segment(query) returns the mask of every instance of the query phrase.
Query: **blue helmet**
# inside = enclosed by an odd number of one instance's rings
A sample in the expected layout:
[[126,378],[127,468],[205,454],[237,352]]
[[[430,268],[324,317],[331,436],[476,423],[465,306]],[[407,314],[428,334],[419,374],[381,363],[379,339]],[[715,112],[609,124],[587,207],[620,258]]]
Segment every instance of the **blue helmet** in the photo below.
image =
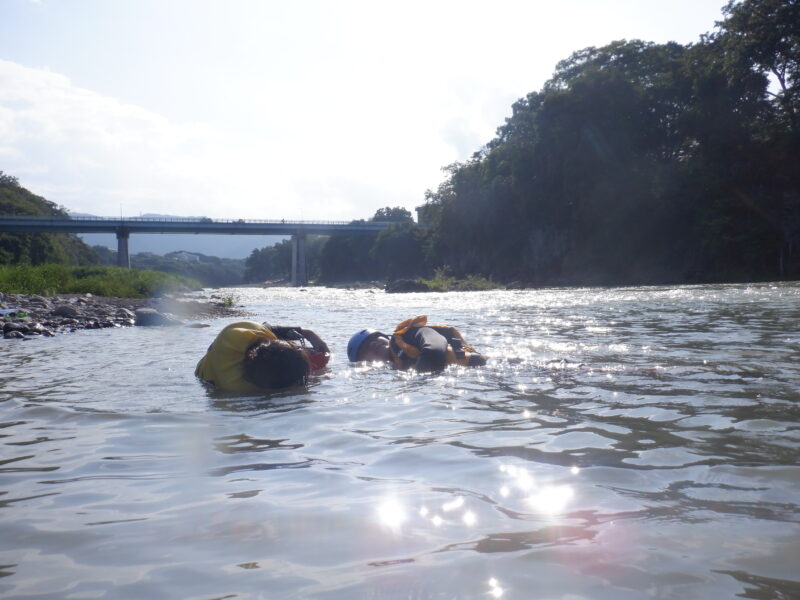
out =
[[378,331],[371,329],[362,329],[362,330],[353,335],[350,339],[347,346],[347,351],[348,359],[352,362],[357,362],[358,353],[364,341],[374,333],[379,333]]

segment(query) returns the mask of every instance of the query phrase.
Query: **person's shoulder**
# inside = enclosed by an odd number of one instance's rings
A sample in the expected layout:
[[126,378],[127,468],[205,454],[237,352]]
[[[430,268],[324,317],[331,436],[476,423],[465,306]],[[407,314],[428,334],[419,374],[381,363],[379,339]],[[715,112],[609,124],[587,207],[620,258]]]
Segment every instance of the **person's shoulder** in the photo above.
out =
[[252,321],[239,321],[228,324],[222,331],[241,330],[247,330],[259,332],[269,332],[270,330],[262,324]]
[[253,321],[239,321],[231,323],[227,326],[233,328],[250,329],[265,329],[266,327],[260,323]]
[[251,321],[240,321],[229,324],[221,330],[217,339],[226,340],[249,340],[253,342],[263,338],[270,339],[275,339],[275,336],[270,329],[259,323]]

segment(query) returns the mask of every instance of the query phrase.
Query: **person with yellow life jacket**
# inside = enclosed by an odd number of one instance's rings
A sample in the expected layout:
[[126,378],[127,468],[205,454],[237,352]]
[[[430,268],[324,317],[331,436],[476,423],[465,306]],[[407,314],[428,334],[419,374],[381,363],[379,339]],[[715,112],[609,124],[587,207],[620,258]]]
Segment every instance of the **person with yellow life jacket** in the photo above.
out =
[[[194,374],[205,383],[211,384],[218,391],[239,394],[252,394],[284,388],[304,382],[309,374],[324,367],[330,358],[328,346],[311,330],[298,327],[271,326],[250,321],[241,321],[229,324],[218,335],[196,367]],[[305,345],[306,340],[310,343],[310,347]]]
[[457,329],[450,326],[428,325],[426,316],[418,316],[399,323],[391,336],[372,329],[364,329],[353,335],[349,341],[347,349],[350,362],[370,361],[390,362],[394,368],[403,369],[413,368],[422,372],[440,371],[450,364],[456,364],[464,366],[484,366],[487,359],[475,350],[463,337]]

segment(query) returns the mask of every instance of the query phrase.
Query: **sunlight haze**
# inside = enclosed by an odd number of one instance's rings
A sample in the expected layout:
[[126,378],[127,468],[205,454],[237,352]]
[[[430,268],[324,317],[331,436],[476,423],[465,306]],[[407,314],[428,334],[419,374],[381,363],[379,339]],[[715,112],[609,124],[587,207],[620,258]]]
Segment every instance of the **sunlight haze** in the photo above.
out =
[[153,213],[224,218],[346,220],[369,217],[381,206],[403,206],[412,211],[443,178],[441,167],[467,158],[492,138],[516,99],[541,88],[560,60],[585,47],[624,38],[691,43],[719,21],[724,0],[508,2],[293,2],[181,0],[101,1],[0,0],[0,170],[19,178],[22,185],[71,211],[111,216]]

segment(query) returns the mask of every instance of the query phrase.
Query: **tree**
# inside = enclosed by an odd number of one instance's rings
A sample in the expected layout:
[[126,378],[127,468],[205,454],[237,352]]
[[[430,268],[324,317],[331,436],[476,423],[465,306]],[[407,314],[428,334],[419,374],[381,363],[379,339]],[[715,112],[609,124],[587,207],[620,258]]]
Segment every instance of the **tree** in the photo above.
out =
[[402,207],[388,207],[381,208],[377,210],[371,220],[378,222],[412,222],[413,218],[411,212]]
[[376,239],[376,234],[342,232],[331,235],[326,241],[319,257],[319,277],[323,282],[371,280],[381,276],[370,251]]
[[248,282],[262,282],[268,280],[286,279],[290,276],[291,268],[291,240],[284,240],[271,246],[253,250],[245,262],[244,280]]
[[383,277],[392,280],[400,278],[423,275],[426,271],[425,256],[425,242],[424,231],[413,223],[399,223],[386,228],[379,233],[369,252]]
[[767,92],[775,98],[777,108],[788,123],[795,137],[800,135],[800,0],[730,0],[723,10],[726,19],[721,23],[729,73],[736,76],[742,65],[762,73],[767,72],[773,76],[779,88],[777,92]]
[[0,186],[13,187],[19,187],[19,183],[18,178],[6,174],[2,171],[0,171]]
[[[425,194],[434,222],[431,238],[437,265],[451,265],[457,275],[474,273],[502,279],[521,279],[541,284],[629,283],[737,280],[800,275],[798,219],[788,218],[796,208],[800,181],[797,145],[786,139],[766,98],[767,80],[756,68],[739,69],[737,77],[722,68],[731,61],[731,41],[723,33],[703,37],[696,45],[662,44],[633,40],[580,50],[559,64],[550,82],[513,104],[512,114],[490,142],[468,161],[447,167],[448,178],[436,191]],[[771,3],[748,1],[741,6]],[[738,64],[753,65],[742,58]]]
[[[98,258],[94,251],[75,235],[70,234],[30,233],[0,233],[0,264],[34,264],[55,263],[85,265],[97,264]],[[54,203],[32,193],[20,185],[16,177],[11,176],[0,171],[0,214],[43,216],[67,216],[66,212]]]
[[[287,279],[291,276],[292,256],[292,240],[286,239],[271,246],[258,249],[254,249],[246,260],[244,278],[245,282],[262,282],[268,280],[276,280]],[[319,278],[320,268],[320,258],[328,236],[308,236],[306,240],[305,254],[307,271],[309,278],[314,279]]]

